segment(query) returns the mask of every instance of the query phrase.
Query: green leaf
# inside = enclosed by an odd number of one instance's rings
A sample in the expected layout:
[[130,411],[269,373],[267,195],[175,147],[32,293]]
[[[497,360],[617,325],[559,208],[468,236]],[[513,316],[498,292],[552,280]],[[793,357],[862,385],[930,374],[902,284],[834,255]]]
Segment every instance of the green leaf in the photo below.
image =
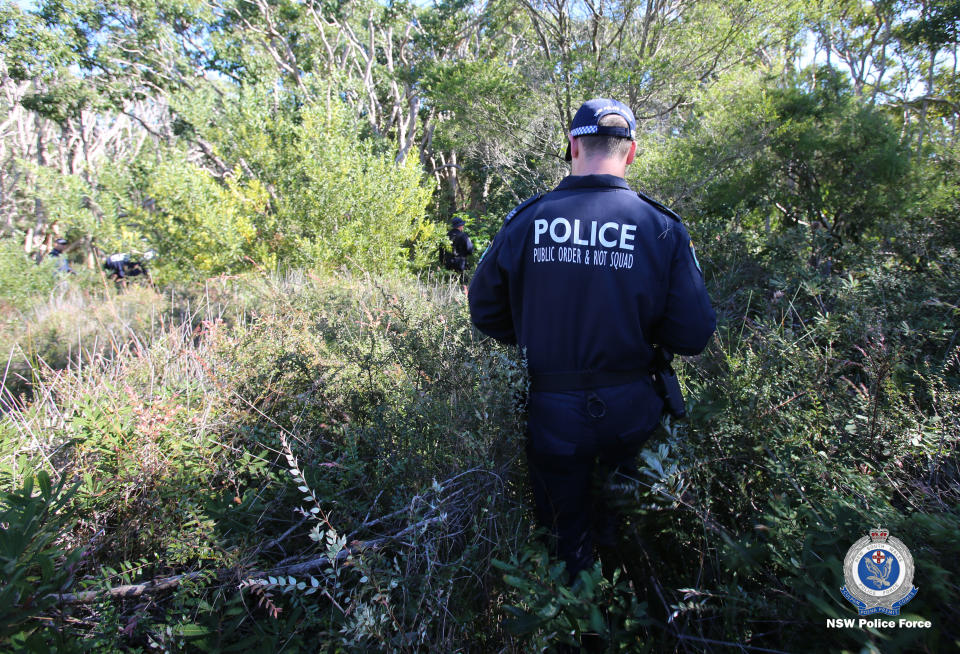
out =
[[502,561],[498,559],[491,559],[491,565],[499,570],[504,571],[514,570],[516,566],[514,564]]
[[211,629],[194,623],[190,623],[188,624],[183,624],[178,626],[177,630],[182,637],[189,638],[196,638],[211,634]]
[[590,628],[594,631],[600,634],[606,634],[606,625],[599,609],[595,604],[590,609]]
[[39,471],[36,476],[41,495],[45,501],[50,499],[51,495],[51,483],[49,475],[46,471]]
[[529,587],[529,583],[526,579],[519,577],[515,575],[506,574],[502,577],[506,583],[514,587],[519,588],[525,588]]

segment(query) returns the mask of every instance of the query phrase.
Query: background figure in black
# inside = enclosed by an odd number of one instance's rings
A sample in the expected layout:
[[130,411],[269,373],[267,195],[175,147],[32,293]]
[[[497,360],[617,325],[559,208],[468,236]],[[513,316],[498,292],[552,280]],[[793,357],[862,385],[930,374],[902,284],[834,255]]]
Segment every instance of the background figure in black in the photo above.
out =
[[452,249],[452,253],[447,256],[445,265],[448,269],[456,271],[460,273],[461,281],[463,281],[464,272],[467,268],[468,258],[474,252],[474,247],[469,237],[464,231],[465,222],[459,218],[454,218],[451,223],[451,228],[448,232],[447,235],[451,242]]
[[121,282],[128,278],[143,275],[149,280],[149,275],[145,266],[142,262],[131,260],[129,253],[120,253],[108,256],[104,264],[104,269],[108,271],[110,279],[116,282]]
[[68,244],[67,240],[59,237],[55,242],[53,247],[49,252],[48,256],[57,260],[57,272],[64,273],[71,273],[73,272],[69,264],[67,257],[63,256],[64,250]]

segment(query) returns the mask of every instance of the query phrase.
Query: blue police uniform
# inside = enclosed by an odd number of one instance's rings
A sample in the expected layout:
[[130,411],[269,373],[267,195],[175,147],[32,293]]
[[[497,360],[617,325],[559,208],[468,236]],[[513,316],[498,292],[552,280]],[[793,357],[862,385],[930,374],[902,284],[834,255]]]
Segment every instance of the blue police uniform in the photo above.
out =
[[470,317],[479,330],[501,341],[518,344],[524,349],[531,381],[528,409],[527,453],[538,518],[556,533],[558,551],[572,575],[591,564],[593,545],[613,545],[615,519],[589,496],[594,464],[613,469],[630,464],[659,421],[663,403],[654,390],[649,373],[654,343],[680,355],[700,354],[716,327],[715,317],[687,231],[675,213],[631,189],[623,178],[608,174],[566,177],[552,192],[530,199],[512,212],[479,263],[469,289]]

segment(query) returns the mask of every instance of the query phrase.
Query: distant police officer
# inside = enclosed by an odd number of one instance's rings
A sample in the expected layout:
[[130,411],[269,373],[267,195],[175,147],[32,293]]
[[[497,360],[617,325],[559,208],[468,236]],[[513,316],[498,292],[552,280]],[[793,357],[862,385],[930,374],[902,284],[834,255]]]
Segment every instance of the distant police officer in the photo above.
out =
[[[124,284],[126,279],[143,275],[149,280],[149,275],[146,266],[143,262],[132,259],[129,253],[116,253],[108,256],[103,265],[104,269],[109,272],[109,278],[115,282]],[[148,251],[144,256],[144,260],[151,260],[154,255],[153,251]]]
[[550,193],[529,199],[513,210],[478,265],[468,293],[471,318],[478,329],[498,340],[518,344],[525,349],[531,384],[528,406],[527,456],[538,519],[556,535],[556,547],[572,578],[593,562],[593,547],[615,547],[616,519],[611,510],[596,504],[590,489],[594,466],[630,469],[640,447],[658,424],[663,405],[648,376],[655,344],[682,355],[700,354],[715,329],[715,317],[687,230],[674,212],[630,189],[623,176],[635,155],[635,119],[630,109],[618,101],[598,98],[584,103],[575,115],[568,138],[567,160],[572,160],[572,172]]
[[451,244],[452,250],[452,254],[448,254],[445,264],[448,269],[463,273],[467,266],[467,258],[474,252],[474,246],[468,235],[464,231],[465,222],[459,218],[454,218],[451,223],[451,228],[447,234]]
[[64,256],[64,251],[68,245],[68,241],[62,238],[58,238],[51,249],[48,256],[57,261],[57,273],[73,273],[72,269],[70,266],[68,258]]

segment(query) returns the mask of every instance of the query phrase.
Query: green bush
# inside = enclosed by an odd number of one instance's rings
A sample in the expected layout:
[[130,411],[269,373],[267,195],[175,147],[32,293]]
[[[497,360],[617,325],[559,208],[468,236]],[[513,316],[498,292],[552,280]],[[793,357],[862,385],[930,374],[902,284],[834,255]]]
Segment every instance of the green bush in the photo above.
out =
[[[318,261],[359,271],[310,270],[216,279],[174,293],[152,322],[110,321],[114,352],[65,370],[29,368],[38,397],[0,420],[0,460],[27,462],[81,483],[59,537],[64,546],[94,541],[99,547],[76,569],[77,587],[95,590],[152,579],[176,579],[143,609],[136,599],[100,599],[96,624],[68,622],[64,632],[86,648],[232,649],[364,651],[528,651],[600,639],[608,651],[715,651],[734,646],[782,650],[933,651],[958,639],[955,530],[960,494],[957,460],[960,360],[956,315],[960,270],[955,195],[946,182],[892,189],[884,158],[901,152],[888,120],[829,82],[823,89],[726,87],[729,97],[751,97],[738,111],[704,114],[692,129],[644,156],[652,187],[681,190],[720,325],[704,355],[678,363],[691,417],[656,434],[642,453],[638,478],[616,490],[625,525],[619,550],[569,588],[532,530],[523,463],[523,366],[516,352],[484,340],[470,327],[463,289],[449,282],[365,274],[372,267],[395,271],[414,268],[425,239],[391,250],[415,223],[414,200],[397,208],[411,223],[380,225],[390,201],[364,175],[394,173],[415,200],[420,181],[377,155],[375,140],[362,144],[364,167],[336,158],[355,145],[334,110],[280,105],[276,116],[264,117],[256,95],[235,106],[241,116],[208,135],[225,159],[244,159],[243,189],[260,179],[269,198],[268,211],[246,214],[258,230],[252,251],[281,253],[278,262]],[[845,549],[878,523],[902,538],[915,555],[919,594],[906,609],[935,623],[933,630],[841,632],[823,629],[824,619],[856,615],[839,593]],[[49,343],[26,351],[41,352],[105,309],[139,302],[131,291],[78,306],[48,340],[26,329],[9,331],[8,342]],[[905,178],[936,180],[952,164],[911,159]],[[878,166],[843,177],[847,145]],[[827,175],[819,184],[787,184],[795,166]],[[220,193],[224,186],[182,184],[171,171],[164,188]],[[30,314],[56,325],[56,303],[39,301]],[[856,178],[888,200],[904,192],[904,203],[873,205]],[[797,221],[778,216],[777,204],[794,207]],[[833,226],[811,227],[819,211],[829,215]],[[86,610],[72,605],[63,614],[75,618]],[[196,203],[207,221],[212,204]],[[169,211],[173,191],[157,207]]]
[[[200,133],[211,141],[209,153],[217,162],[199,160],[180,145],[150,144],[128,161],[115,161],[83,174],[65,174],[48,167],[33,167],[38,180],[36,195],[50,221],[57,221],[71,242],[83,238],[99,257],[126,251],[137,257],[152,249],[160,256],[149,265],[155,281],[162,284],[258,269],[321,267],[379,274],[426,270],[436,264],[436,248],[443,242],[444,229],[425,215],[433,190],[433,180],[424,175],[415,156],[398,165],[375,138],[360,138],[361,128],[332,87],[326,90],[327,99],[305,102],[276,90],[244,86],[213,107],[194,99],[181,110],[177,129]],[[202,111],[215,111],[224,117],[212,125]],[[11,260],[14,245],[5,246],[3,260]],[[24,287],[22,298],[41,287]],[[4,296],[16,294],[2,286]]]
[[444,232],[424,216],[434,182],[424,176],[414,156],[397,165],[375,138],[359,139],[360,126],[332,86],[320,93],[321,99],[307,102],[278,90],[245,86],[221,106],[212,100],[225,118],[210,126],[201,117],[206,109],[184,107],[183,112],[197,122],[191,126],[217,145],[219,155],[229,162],[242,162],[244,180],[252,176],[270,193],[270,210],[256,216],[257,244],[253,258],[268,267],[313,267],[319,265],[382,274],[404,270],[420,270],[434,263],[436,248]]
[[[489,561],[498,546],[489,534],[520,534],[524,527],[511,462],[519,453],[516,390],[524,379],[517,360],[503,350],[480,347],[466,321],[465,299],[459,286],[292,276],[282,278],[227,280],[207,285],[197,322],[171,323],[169,313],[144,347],[51,375],[41,375],[37,393],[58,405],[58,420],[46,423],[41,403],[6,417],[3,456],[8,460],[37,458],[24,444],[34,437],[64,476],[80,483],[70,508],[75,519],[60,532],[68,542],[98,542],[97,553],[77,569],[79,589],[93,590],[201,569],[205,575],[177,583],[174,593],[156,598],[164,610],[138,615],[135,600],[103,604],[96,629],[68,629],[75,641],[107,648],[145,646],[152,642],[171,647],[205,647],[287,641],[297,624],[291,646],[312,649],[316,638],[332,629],[350,651],[458,642],[475,627],[442,623],[443,614],[471,615],[495,627],[481,597],[492,574]],[[223,585],[238,572],[275,571],[287,561],[306,562],[353,541],[374,543],[364,555],[351,555],[343,566],[309,568],[325,594],[295,593],[305,574],[267,575],[238,594]],[[244,600],[263,607],[254,623],[243,623],[236,611]],[[299,477],[291,479],[291,465],[299,466]]]
[[702,109],[685,124],[678,140],[651,134],[638,148],[638,161],[630,173],[640,189],[645,187],[689,218],[721,217],[745,229],[804,234],[803,243],[814,265],[838,266],[856,260],[860,250],[845,246],[896,232],[897,224],[913,219],[912,207],[925,193],[918,185],[921,168],[912,157],[901,130],[889,114],[856,95],[842,75],[827,68],[800,72],[788,79],[741,78],[739,73],[705,89]]
[[233,176],[219,182],[208,171],[193,163],[177,152],[169,152],[161,161],[153,162],[143,156],[134,168],[135,173],[127,192],[130,198],[149,198],[150,202],[126,203],[124,222],[127,230],[142,237],[138,250],[155,249],[159,256],[149,264],[151,275],[157,283],[164,284],[180,279],[195,279],[246,270],[257,264],[271,265],[276,261],[258,240],[257,225],[268,211],[269,196],[258,180],[240,180]]
[[54,488],[48,473],[41,471],[25,478],[22,486],[10,491],[0,492],[0,617],[0,644],[19,650],[38,652],[50,651],[50,641],[65,645],[55,630],[63,626],[58,621],[51,624],[38,618],[57,603],[56,594],[63,592],[71,583],[82,552],[78,550],[67,551],[58,545],[62,530],[72,520],[67,510],[74,489],[64,489],[64,479]]
[[34,259],[26,255],[15,239],[1,239],[0,244],[0,305],[4,308],[3,315],[12,317],[13,313],[9,309],[22,310],[37,301],[37,296],[44,296],[51,292],[61,278],[53,261],[47,260],[38,265]]

